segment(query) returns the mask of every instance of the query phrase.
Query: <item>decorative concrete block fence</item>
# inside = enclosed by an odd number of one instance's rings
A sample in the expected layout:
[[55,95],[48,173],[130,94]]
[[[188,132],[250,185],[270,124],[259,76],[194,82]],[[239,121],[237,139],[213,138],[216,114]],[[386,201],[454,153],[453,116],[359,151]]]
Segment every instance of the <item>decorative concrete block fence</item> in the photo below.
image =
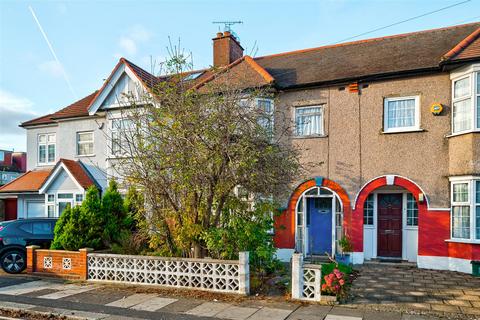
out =
[[40,246],[27,246],[27,273],[41,274],[54,276],[71,279],[86,280],[87,278],[87,256],[91,249],[85,248],[78,251],[48,250],[40,249]]
[[92,253],[88,254],[88,281],[96,281],[148,285],[158,285],[167,287],[184,288],[227,293],[233,293],[249,295],[249,252],[240,252],[238,260],[224,260],[158,257]]
[[303,254],[294,253],[292,257],[292,298],[297,300],[314,301],[321,301],[321,265],[309,264],[303,264]]

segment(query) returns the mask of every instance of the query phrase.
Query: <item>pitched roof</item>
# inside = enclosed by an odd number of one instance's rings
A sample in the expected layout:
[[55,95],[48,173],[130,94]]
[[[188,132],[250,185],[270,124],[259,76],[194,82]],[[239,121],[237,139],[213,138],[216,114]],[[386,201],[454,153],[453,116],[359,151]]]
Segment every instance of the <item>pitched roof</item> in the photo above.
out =
[[45,170],[38,170],[28,171],[22,175],[1,187],[0,188],[0,193],[6,193],[29,192],[37,192],[41,187],[51,173],[51,169],[47,169]]
[[469,24],[371,39],[326,46],[266,56],[255,58],[255,61],[271,74],[275,79],[276,85],[280,88],[296,87],[304,85],[328,83],[344,80],[359,79],[374,75],[385,75],[417,70],[440,69],[440,62],[443,56],[460,42],[480,27],[480,22]]
[[93,185],[96,185],[94,181],[87,172],[83,165],[78,161],[71,160],[63,158],[59,160],[59,163],[63,163],[68,170],[79,184],[85,189]]
[[19,126],[24,127],[34,125],[40,125],[56,123],[56,120],[61,119],[88,116],[88,107],[91,100],[96,96],[97,90],[89,95],[54,113],[50,114],[37,118],[24,122]]
[[454,61],[475,58],[480,56],[480,27],[464,39],[448,52],[444,55],[443,60],[446,61],[451,60],[449,61]]
[[[199,77],[191,81],[192,87],[200,88],[208,82],[221,77],[226,70],[231,70],[248,79],[248,85],[259,86],[273,83],[279,89],[359,80],[377,76],[385,76],[418,71],[440,70],[442,63],[474,59],[480,58],[480,22],[461,25],[357,41],[294,51],[254,58],[244,56],[221,70],[197,70],[185,73],[185,78],[194,73],[203,72]],[[120,65],[125,64],[138,78],[146,88],[150,89],[163,81],[168,81],[170,76],[155,76],[122,57],[101,89],[55,113],[24,122],[21,126],[39,125],[53,123],[58,119],[83,116],[87,116],[89,107],[104,88]]]

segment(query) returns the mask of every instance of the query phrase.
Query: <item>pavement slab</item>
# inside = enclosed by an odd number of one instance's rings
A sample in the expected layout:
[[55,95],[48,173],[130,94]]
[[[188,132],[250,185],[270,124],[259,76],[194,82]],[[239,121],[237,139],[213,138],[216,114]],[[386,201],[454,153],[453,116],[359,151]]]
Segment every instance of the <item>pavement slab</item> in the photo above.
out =
[[[315,320],[322,319],[329,313],[332,308],[331,306],[309,305],[305,306],[303,306],[294,311],[293,313],[289,315],[288,320]],[[386,319],[381,319],[384,320]]]
[[36,291],[47,289],[54,289],[58,288],[62,286],[62,284],[48,281],[38,280],[39,281],[34,281],[17,284],[1,288],[1,294],[10,295],[20,295]]
[[231,306],[216,314],[215,317],[217,318],[233,320],[244,320],[248,318],[260,309],[257,308],[247,307]]
[[341,315],[332,315],[330,314],[325,317],[325,320],[362,320],[362,317],[356,317]]
[[93,286],[72,286],[70,287],[66,287],[66,289],[43,295],[37,296],[37,297],[45,299],[59,299],[63,298],[77,294],[87,292],[92,290],[96,288]]
[[158,297],[154,297],[150,299],[148,299],[148,300],[136,305],[132,306],[131,309],[149,311],[156,311],[168,305],[177,301],[179,301],[177,299],[167,298]]
[[224,310],[230,307],[231,307],[231,305],[226,303],[212,302],[206,302],[186,312],[186,314],[188,314],[198,316],[212,317]]
[[284,309],[279,309],[266,307],[259,310],[251,316],[248,320],[282,320],[287,318],[292,312],[292,310]]
[[120,299],[107,304],[105,305],[108,306],[126,308],[128,308],[141,303],[145,302],[145,301],[153,298],[157,296],[153,294],[134,294],[132,295],[126,296]]

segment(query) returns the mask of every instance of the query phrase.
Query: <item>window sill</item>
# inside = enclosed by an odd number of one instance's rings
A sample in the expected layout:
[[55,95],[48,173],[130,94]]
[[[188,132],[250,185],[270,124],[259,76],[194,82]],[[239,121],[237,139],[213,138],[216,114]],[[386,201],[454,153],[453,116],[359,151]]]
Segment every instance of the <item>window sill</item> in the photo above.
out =
[[322,138],[326,138],[329,136],[327,135],[313,135],[299,136],[295,135],[291,138],[296,139],[311,139]]
[[97,155],[95,154],[91,154],[89,155],[76,155],[75,158],[83,158],[94,157]]
[[468,130],[470,131],[466,131],[455,133],[450,134],[445,136],[447,138],[469,134],[476,133],[480,133],[480,130]]
[[56,163],[54,162],[50,163],[37,163],[37,165],[38,167],[42,167],[55,166]]
[[459,243],[474,244],[479,244],[480,246],[480,238],[479,240],[463,239],[446,239],[445,242]]
[[411,133],[420,132],[424,132],[427,130],[423,129],[410,129],[408,130],[399,130],[383,131],[380,133],[385,134],[394,134]]

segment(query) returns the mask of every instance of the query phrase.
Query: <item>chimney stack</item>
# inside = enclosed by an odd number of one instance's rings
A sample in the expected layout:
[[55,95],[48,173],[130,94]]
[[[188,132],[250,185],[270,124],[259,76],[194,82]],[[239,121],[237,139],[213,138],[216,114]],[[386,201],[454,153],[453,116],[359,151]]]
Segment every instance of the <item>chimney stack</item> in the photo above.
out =
[[241,46],[238,40],[228,31],[222,32],[218,32],[213,40],[213,63],[214,67],[220,67],[225,66],[229,64],[242,57],[244,49]]

